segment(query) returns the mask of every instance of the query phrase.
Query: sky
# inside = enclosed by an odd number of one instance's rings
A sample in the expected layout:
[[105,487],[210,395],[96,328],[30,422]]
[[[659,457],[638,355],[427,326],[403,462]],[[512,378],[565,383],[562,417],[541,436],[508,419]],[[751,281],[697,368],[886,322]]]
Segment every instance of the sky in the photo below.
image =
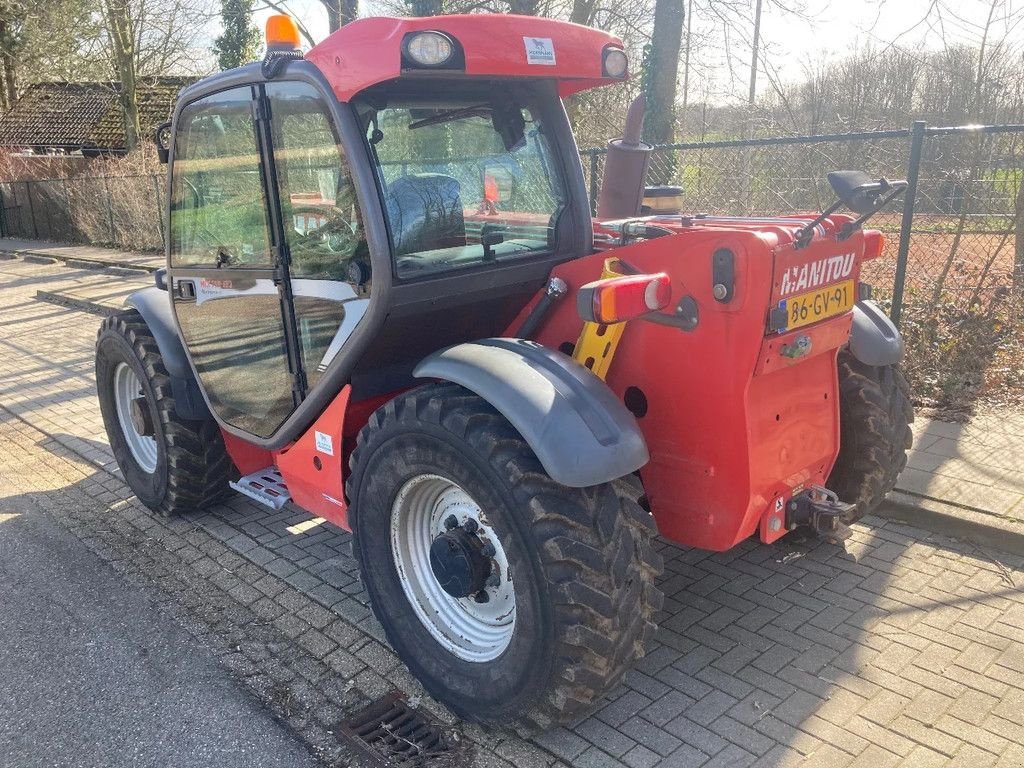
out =
[[[877,49],[894,44],[906,49],[940,49],[944,43],[978,44],[993,1],[998,8],[992,34],[996,38],[1008,37],[1020,45],[1024,40],[1024,0],[792,0],[765,0],[762,24],[762,37],[766,56],[783,80],[797,80],[806,61],[839,56],[869,43]],[[703,76],[709,80],[708,91],[746,91],[743,83],[730,83],[729,69],[721,57],[724,43],[716,44],[721,31],[708,29],[712,39],[702,54]],[[288,7],[318,41],[327,35],[326,14],[318,0],[286,0]],[[380,11],[374,0],[361,0],[361,14],[372,15]],[[273,11],[266,9],[255,13],[260,28]],[[737,29],[733,39],[750,39],[750,29]],[[784,12],[780,7],[791,8],[801,5],[806,9],[802,15]],[[695,16],[695,26],[711,25],[710,21]],[[749,53],[737,53],[736,58],[749,63]],[[761,77],[759,92],[769,88],[766,78]],[[1016,17],[1018,24],[1005,21]]]

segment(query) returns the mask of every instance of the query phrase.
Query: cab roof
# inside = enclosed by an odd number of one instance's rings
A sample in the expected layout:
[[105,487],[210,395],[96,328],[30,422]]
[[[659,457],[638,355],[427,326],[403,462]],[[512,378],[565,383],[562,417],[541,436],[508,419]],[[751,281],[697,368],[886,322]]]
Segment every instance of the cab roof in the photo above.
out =
[[[603,54],[606,47],[623,47],[620,39],[605,32],[577,24],[538,17],[498,14],[473,14],[412,18],[376,17],[363,18],[346,25],[312,48],[304,57],[322,71],[339,101],[346,102],[368,87],[403,76],[458,75],[493,78],[551,78],[558,82],[559,95],[563,97],[587,89],[620,81],[603,74]],[[410,33],[429,30],[443,32],[453,39],[462,51],[464,66],[457,69],[403,69],[402,41]]]

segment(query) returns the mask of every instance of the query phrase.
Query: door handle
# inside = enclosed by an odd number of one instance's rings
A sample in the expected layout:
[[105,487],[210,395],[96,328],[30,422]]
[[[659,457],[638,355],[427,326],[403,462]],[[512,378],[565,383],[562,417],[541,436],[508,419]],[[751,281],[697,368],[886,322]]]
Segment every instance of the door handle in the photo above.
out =
[[188,300],[194,300],[196,297],[196,288],[195,281],[190,279],[179,279],[177,282],[177,291],[180,298]]

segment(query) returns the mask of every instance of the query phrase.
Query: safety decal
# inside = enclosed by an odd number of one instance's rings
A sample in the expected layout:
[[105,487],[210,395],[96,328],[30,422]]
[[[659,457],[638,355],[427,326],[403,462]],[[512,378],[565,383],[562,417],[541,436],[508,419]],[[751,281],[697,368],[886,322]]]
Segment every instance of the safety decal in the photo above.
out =
[[333,444],[333,440],[331,436],[325,433],[319,431],[315,431],[315,442],[316,450],[329,456],[334,456]]
[[810,337],[802,335],[797,337],[792,344],[783,345],[780,350],[780,355],[787,358],[796,359],[803,357],[810,353],[812,346],[812,341]]
[[776,498],[774,511],[777,513],[783,512],[785,502],[784,497],[780,497]]
[[555,65],[556,61],[554,48],[552,38],[523,37],[526,52],[527,64],[550,65]]

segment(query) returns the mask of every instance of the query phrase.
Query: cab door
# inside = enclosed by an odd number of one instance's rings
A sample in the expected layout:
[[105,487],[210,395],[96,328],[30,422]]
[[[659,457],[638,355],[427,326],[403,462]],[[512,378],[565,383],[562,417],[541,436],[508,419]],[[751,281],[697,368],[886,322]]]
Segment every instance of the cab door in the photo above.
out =
[[233,87],[198,99],[183,107],[177,119],[172,171],[169,278],[174,309],[186,349],[214,414],[223,425],[263,440],[270,438],[303,401],[364,314],[369,294],[369,269],[354,196],[330,115],[314,87],[297,81]]

